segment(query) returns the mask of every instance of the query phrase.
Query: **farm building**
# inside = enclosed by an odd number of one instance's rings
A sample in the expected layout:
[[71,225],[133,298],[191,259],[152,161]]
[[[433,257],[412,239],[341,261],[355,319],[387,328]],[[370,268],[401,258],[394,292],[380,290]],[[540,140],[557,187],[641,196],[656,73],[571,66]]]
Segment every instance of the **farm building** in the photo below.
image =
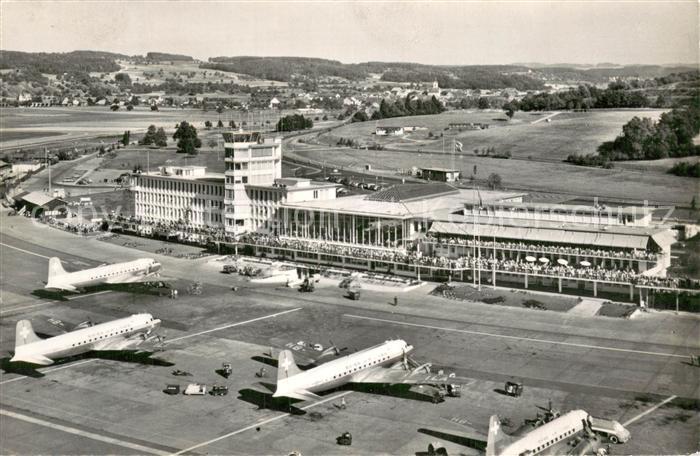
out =
[[377,126],[374,133],[378,136],[399,136],[404,134],[404,128],[399,126]]

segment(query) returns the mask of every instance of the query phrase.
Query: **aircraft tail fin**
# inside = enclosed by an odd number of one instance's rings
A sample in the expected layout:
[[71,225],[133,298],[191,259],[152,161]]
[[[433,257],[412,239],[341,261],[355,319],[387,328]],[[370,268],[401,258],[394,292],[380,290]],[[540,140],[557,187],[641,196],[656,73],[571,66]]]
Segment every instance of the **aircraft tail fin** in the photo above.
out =
[[42,340],[42,339],[38,337],[34,331],[30,321],[28,320],[22,320],[17,323],[16,327],[16,331],[15,348],[28,344]]
[[504,447],[513,442],[515,439],[505,433],[502,429],[500,421],[497,415],[493,415],[490,419],[487,439],[486,456],[496,456],[502,454]]
[[278,360],[278,370],[277,381],[278,383],[287,379],[302,372],[299,368],[295,362],[292,352],[289,350],[282,350],[279,355]]
[[51,279],[56,276],[65,274],[66,272],[63,267],[59,258],[57,257],[53,257],[49,259],[48,282],[51,282]]

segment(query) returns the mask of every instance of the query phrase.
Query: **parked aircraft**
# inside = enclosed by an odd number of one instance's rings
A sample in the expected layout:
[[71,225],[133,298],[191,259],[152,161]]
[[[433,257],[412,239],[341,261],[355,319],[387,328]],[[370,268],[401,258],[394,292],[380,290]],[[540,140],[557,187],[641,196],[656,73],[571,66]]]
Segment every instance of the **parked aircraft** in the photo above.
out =
[[415,366],[409,364],[407,354],[414,349],[403,340],[391,340],[370,348],[342,357],[337,358],[305,371],[298,368],[291,350],[284,350],[279,353],[277,384],[273,397],[285,397],[303,400],[319,400],[317,393],[350,383],[440,385],[451,383],[465,383],[469,380],[430,372],[430,364]]
[[162,321],[155,318],[150,314],[143,313],[97,325],[84,324],[78,325],[73,331],[46,339],[42,339],[36,335],[29,320],[22,320],[17,323],[16,330],[15,350],[10,362],[21,362],[38,365],[50,365],[57,359],[76,355],[92,351],[104,351],[137,350],[146,343],[161,339],[158,335],[153,333]]
[[65,271],[59,258],[54,257],[49,260],[48,280],[45,289],[76,291],[80,288],[102,284],[113,284],[143,282],[156,276],[162,265],[149,257],[128,262],[112,264],[70,273]]
[[491,417],[489,427],[486,450],[486,456],[553,455],[576,454],[596,454],[602,442],[602,437],[606,437],[611,443],[626,442],[630,437],[630,433],[620,424],[616,421],[593,418],[583,410],[573,410],[549,421],[519,437],[508,435],[503,432],[499,418],[495,415]]
[[[500,419],[495,415],[490,418],[488,434],[484,442],[484,435],[456,435],[450,432],[433,429],[419,429],[419,432],[483,451],[488,456],[581,455],[598,455],[607,453],[603,447],[603,443],[624,443],[630,439],[630,433],[617,421],[593,417],[583,410],[574,410],[562,415],[551,407],[551,402],[548,408],[538,407],[546,412],[531,420],[525,420],[525,424],[509,434],[502,430]],[[439,454],[439,444],[431,444],[432,451]],[[463,425],[465,420],[451,420]]]

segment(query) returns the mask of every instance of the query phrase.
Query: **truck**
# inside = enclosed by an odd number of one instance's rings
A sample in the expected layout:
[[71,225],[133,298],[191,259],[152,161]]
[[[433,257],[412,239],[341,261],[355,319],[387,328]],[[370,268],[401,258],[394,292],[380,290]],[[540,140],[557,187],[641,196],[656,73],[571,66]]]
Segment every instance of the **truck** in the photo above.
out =
[[590,417],[589,420],[591,430],[596,433],[607,438],[610,442],[614,444],[627,442],[630,439],[631,435],[629,431],[617,421],[594,417]]
[[207,391],[207,387],[203,384],[192,383],[188,385],[187,386],[182,394],[186,395],[206,395]]

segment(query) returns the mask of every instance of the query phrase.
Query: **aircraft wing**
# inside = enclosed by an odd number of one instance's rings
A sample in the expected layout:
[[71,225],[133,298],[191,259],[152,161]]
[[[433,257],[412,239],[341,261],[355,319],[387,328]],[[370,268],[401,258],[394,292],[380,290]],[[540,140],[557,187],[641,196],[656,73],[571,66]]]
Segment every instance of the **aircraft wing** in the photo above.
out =
[[97,344],[93,348],[94,351],[113,351],[138,349],[139,350],[148,351],[153,348],[155,350],[154,344],[161,340],[157,335],[146,336],[145,334],[135,334],[127,338],[116,338],[105,340]]
[[393,384],[437,385],[452,384],[468,384],[474,380],[468,378],[462,377],[449,376],[445,374],[432,373],[420,368],[411,370],[392,368],[377,367],[359,372],[353,376],[353,383]]
[[88,327],[94,324],[89,320],[79,323],[74,323],[52,317],[47,319],[47,322],[59,329],[65,333]]
[[53,364],[54,361],[47,357],[39,354],[32,354],[34,355],[15,356],[9,361],[14,362],[22,362],[36,365],[40,365],[44,366],[48,365]]
[[318,349],[312,345],[302,341],[298,342],[292,342],[285,344],[285,349],[291,350],[296,360],[300,362],[300,364],[305,366],[318,364],[326,359],[331,359],[337,356],[346,349],[338,349],[334,346]]

